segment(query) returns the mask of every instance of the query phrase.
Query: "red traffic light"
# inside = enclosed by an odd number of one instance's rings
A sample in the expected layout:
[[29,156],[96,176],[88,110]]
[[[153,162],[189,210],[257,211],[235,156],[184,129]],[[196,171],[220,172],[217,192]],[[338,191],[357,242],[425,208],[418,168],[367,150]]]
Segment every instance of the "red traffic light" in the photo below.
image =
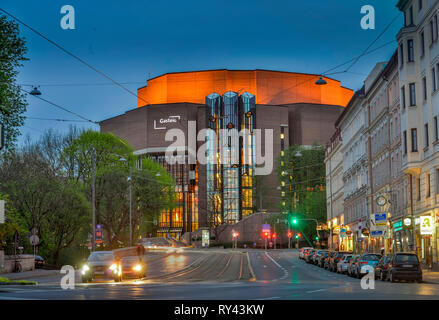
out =
[[298,233],[298,237],[300,238],[302,236],[301,233]]
[[287,235],[288,235],[288,238],[291,238],[293,235],[291,231],[289,231]]
[[277,236],[275,233],[273,233],[272,237],[274,240]]
[[264,237],[267,238],[268,238],[268,232],[264,232]]

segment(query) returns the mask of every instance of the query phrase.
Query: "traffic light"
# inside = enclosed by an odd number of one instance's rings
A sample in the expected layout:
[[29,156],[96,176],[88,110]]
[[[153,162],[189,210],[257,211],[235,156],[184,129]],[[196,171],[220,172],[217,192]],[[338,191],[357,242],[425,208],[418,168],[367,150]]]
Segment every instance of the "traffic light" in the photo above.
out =
[[289,230],[287,234],[288,238],[291,238],[293,234],[292,234],[291,230],[290,232]]
[[319,241],[319,237],[317,235],[315,238],[316,241]]
[[269,233],[268,232],[264,232],[264,237],[267,238],[268,238]]
[[298,239],[300,237],[297,235],[296,234],[295,239]]
[[276,233],[273,233],[272,237],[274,240],[277,236]]
[[295,218],[292,219],[292,224],[297,224],[297,219]]

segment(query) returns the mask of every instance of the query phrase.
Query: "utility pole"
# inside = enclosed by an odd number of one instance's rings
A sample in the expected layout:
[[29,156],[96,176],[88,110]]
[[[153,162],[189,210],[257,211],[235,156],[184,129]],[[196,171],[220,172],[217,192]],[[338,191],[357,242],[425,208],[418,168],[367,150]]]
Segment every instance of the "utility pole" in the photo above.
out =
[[132,246],[132,168],[130,165],[129,172],[129,219],[130,229],[129,227],[130,235],[130,246]]
[[92,233],[93,237],[92,238],[92,251],[95,251],[95,244],[96,240],[95,227],[96,222],[95,219],[95,149],[93,146],[92,153],[92,229],[93,227]]

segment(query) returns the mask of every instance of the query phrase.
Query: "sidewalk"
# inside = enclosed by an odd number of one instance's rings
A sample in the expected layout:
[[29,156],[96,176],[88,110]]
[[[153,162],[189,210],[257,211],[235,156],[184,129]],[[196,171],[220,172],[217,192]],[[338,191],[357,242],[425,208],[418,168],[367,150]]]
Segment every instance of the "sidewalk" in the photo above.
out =
[[61,271],[57,270],[52,270],[36,269],[32,271],[28,271],[17,273],[6,273],[0,274],[0,277],[8,278],[10,280],[23,280],[32,279],[40,277],[45,277],[59,275]]
[[422,270],[423,274],[423,281],[426,283],[430,283],[439,284],[439,272],[437,271],[431,271],[427,269],[424,269]]

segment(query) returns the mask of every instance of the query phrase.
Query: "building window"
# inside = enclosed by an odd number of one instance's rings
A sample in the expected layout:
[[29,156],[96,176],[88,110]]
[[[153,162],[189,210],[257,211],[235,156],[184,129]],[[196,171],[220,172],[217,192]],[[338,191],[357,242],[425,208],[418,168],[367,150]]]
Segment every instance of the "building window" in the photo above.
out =
[[425,36],[424,31],[422,31],[420,36],[421,40],[421,44],[420,42],[421,48],[421,56],[424,56],[425,54]]
[[438,36],[438,18],[436,14],[434,17],[434,27],[435,35],[434,39],[437,40]]
[[422,80],[423,86],[423,98],[425,102],[427,99],[427,81],[425,76]]
[[432,71],[432,89],[434,93],[437,89],[436,73],[435,68],[433,68]]
[[418,150],[417,139],[417,130],[418,129],[414,128],[412,129],[411,130],[411,136],[412,150],[410,151],[415,152],[419,151]]
[[410,5],[409,12],[410,25],[413,25],[414,24],[413,13],[413,7],[411,6]]
[[425,133],[424,131],[425,137],[425,147],[428,147],[429,145],[429,137],[428,128],[428,124],[427,122],[424,126]]
[[408,62],[413,62],[414,60],[414,49],[413,40],[411,39],[407,41],[408,58]]
[[416,178],[417,190],[417,200],[420,201],[421,197],[421,187],[420,178]]
[[435,141],[438,140],[439,136],[438,127],[438,118],[436,115],[434,118],[435,137]]
[[439,169],[436,169],[436,194],[439,194]]
[[405,88],[404,85],[401,89],[401,100],[402,108],[405,109],[406,107],[406,101],[405,92]]
[[411,83],[409,86],[410,94],[410,106],[416,106],[416,88],[415,83]]
[[418,10],[421,11],[423,6],[423,0],[418,0]]
[[431,194],[430,191],[431,193],[430,180],[430,175],[428,172],[426,175],[426,198],[429,198]]
[[404,63],[404,47],[402,42],[400,45],[400,61],[401,65],[400,66],[402,67]]
[[405,130],[403,133],[403,138],[404,150],[404,154],[407,154],[407,133]]

